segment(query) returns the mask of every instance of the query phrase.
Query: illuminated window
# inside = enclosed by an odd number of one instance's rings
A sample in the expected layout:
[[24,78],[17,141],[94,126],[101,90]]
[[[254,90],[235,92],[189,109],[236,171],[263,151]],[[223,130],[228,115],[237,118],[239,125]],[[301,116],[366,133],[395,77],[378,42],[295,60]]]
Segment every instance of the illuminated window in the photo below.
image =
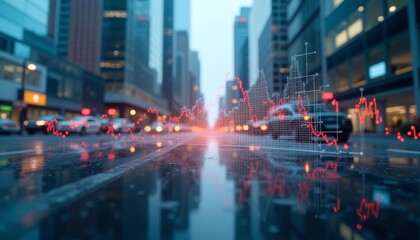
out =
[[369,79],[379,78],[384,76],[388,73],[386,71],[387,65],[385,61],[385,53],[384,46],[382,45],[377,47],[376,47],[368,52],[368,63],[367,65],[369,66],[368,71],[369,75]]
[[348,40],[347,32],[348,31],[344,30],[342,31],[338,34],[336,35],[335,39],[335,43],[336,47],[339,47],[346,43]]
[[7,63],[3,65],[3,73],[2,78],[10,80],[13,80],[14,76],[15,69],[15,65],[11,64],[13,63],[4,62]]
[[126,18],[127,16],[127,15],[126,11],[104,11],[103,16],[106,18]]
[[234,91],[238,90],[238,86],[237,85],[233,85],[232,88],[233,92]]
[[232,99],[231,103],[233,104],[237,104],[238,102],[238,100],[236,99]]
[[100,65],[101,68],[107,68],[116,69],[123,68],[125,64],[125,62],[123,61],[104,61],[106,62],[101,62]]
[[363,28],[363,23],[361,19],[358,19],[352,24],[348,27],[348,35],[349,39],[351,39],[355,36],[362,32]]

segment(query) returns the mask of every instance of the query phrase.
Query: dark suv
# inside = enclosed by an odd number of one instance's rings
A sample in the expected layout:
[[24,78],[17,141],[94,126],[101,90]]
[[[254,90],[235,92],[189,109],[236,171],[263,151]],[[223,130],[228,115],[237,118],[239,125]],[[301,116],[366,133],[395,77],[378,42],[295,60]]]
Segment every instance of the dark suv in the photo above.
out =
[[276,139],[282,135],[292,135],[296,141],[310,141],[314,135],[311,128],[306,127],[309,124],[313,124],[316,133],[323,133],[328,137],[332,137],[336,138],[338,133],[338,141],[343,143],[347,141],[352,131],[352,126],[351,122],[347,117],[345,113],[331,111],[324,106],[314,107],[317,105],[299,109],[293,104],[284,104],[278,106],[270,112],[269,125],[269,130],[273,138]]

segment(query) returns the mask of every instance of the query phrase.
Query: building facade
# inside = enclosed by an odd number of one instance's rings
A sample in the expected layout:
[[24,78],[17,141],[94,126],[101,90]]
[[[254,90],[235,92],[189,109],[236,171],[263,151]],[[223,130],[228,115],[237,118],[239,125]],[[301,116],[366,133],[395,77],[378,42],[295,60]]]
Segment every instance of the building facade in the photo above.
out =
[[[164,20],[163,18],[164,8],[162,0],[155,1],[143,0],[132,0],[118,1],[106,0],[103,2],[102,37],[101,62],[100,65],[102,77],[106,80],[106,89],[105,100],[108,107],[116,109],[117,115],[129,117],[139,117],[145,114],[148,107],[156,107],[163,113],[168,113],[167,108],[167,102],[161,99],[162,80],[163,46]],[[133,116],[129,113],[134,109],[137,114]]]
[[174,92],[174,101],[178,109],[184,106],[189,108],[193,106],[191,105],[192,93],[192,84],[190,70],[190,56],[189,37],[187,31],[177,31],[176,34],[176,49],[175,72],[175,79],[173,88]]
[[248,34],[249,30],[248,28],[249,16],[250,8],[241,8],[239,16],[235,16],[234,29],[234,72],[235,76],[241,79],[244,88],[247,89],[249,88],[249,75],[248,70],[249,66],[248,47]]
[[81,0],[50,0],[49,22],[48,34],[58,48],[56,50],[58,54],[68,58],[75,63],[79,64],[92,73],[99,74],[99,69],[101,49],[102,14],[102,0],[85,1]]
[[201,90],[201,65],[199,57],[199,53],[196,51],[190,51],[190,65],[189,69],[191,74],[192,82],[192,88],[193,92],[192,96],[191,103],[195,104],[195,101],[202,97]]
[[174,56],[175,52],[174,47],[174,0],[164,0],[164,18],[163,22],[164,26],[163,33],[163,53],[162,74],[163,78],[162,83],[162,93],[168,103],[168,109],[171,113],[174,112],[173,99],[174,70]]
[[418,59],[419,53],[418,48],[419,42],[418,37],[420,18],[420,5],[418,1],[404,0],[367,0],[363,1],[326,1],[324,6],[325,40],[328,79],[331,84],[336,97],[340,102],[343,110],[347,110],[354,123],[355,130],[359,131],[359,124],[355,124],[359,121],[355,107],[361,95],[361,87],[363,91],[363,96],[370,100],[376,97],[376,105],[384,122],[378,125],[370,120],[366,122],[367,131],[378,132],[384,132],[386,127],[394,132],[399,131],[400,126],[406,122],[411,123],[417,121],[419,115],[415,103],[418,98],[419,66]]
[[[89,73],[78,65],[70,62],[65,58],[56,55],[56,46],[48,36],[49,8],[49,1],[22,1],[18,2],[2,0],[0,6],[3,10],[0,14],[1,25],[0,30],[0,83],[2,87],[0,95],[0,111],[1,117],[8,117],[17,121],[22,115],[24,119],[35,119],[42,115],[51,114],[62,114],[68,117],[79,114],[82,108],[87,107],[91,108],[93,114],[100,114],[104,112],[103,97],[104,85],[101,78]],[[28,69],[29,64],[34,65],[36,69]],[[26,11],[26,9],[34,9],[34,11]],[[24,77],[24,84],[21,83]]]
[[375,98],[377,107],[383,120],[381,124],[375,124],[374,120],[369,119],[365,124],[366,130],[370,132],[384,132],[386,127],[391,131],[397,132],[403,123],[412,123],[418,121],[418,103],[420,99],[419,88],[419,19],[420,5],[417,1],[405,0],[379,0],[345,1],[293,0],[288,7],[288,15],[289,29],[288,33],[289,55],[305,53],[305,41],[310,51],[316,51],[317,55],[311,55],[308,60],[309,64],[308,68],[309,74],[319,73],[319,80],[314,84],[317,89],[320,85],[329,86],[326,91],[334,92],[334,96],[340,103],[341,111],[347,111],[353,123],[354,132],[360,132],[359,118],[355,106],[362,95],[371,101]]
[[263,70],[267,80],[268,90],[270,94],[275,93],[282,93],[287,80],[289,60],[288,62],[287,25],[287,10],[288,0],[264,0],[262,1],[254,1],[250,15],[249,40],[249,76],[251,85],[256,82],[258,70]]

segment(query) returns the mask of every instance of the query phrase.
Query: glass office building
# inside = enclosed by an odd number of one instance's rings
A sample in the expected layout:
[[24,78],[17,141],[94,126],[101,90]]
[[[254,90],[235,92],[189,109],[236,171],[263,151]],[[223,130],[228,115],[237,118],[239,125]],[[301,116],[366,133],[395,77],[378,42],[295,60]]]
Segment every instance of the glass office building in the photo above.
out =
[[288,67],[289,63],[288,58],[287,27],[287,10],[288,0],[265,0],[261,1],[254,1],[250,14],[249,33],[249,74],[250,86],[256,83],[257,75],[257,70],[262,69],[267,79],[268,91],[271,93],[277,92],[281,94],[286,82],[286,77],[288,73]]
[[104,88],[103,81],[98,76],[88,73],[83,69],[64,58],[56,55],[56,47],[48,34],[49,14],[49,1],[45,0],[36,1],[22,0],[16,1],[0,0],[0,42],[0,99],[0,111],[1,117],[8,117],[17,121],[20,113],[21,102],[23,69],[30,63],[36,65],[36,70],[25,70],[24,101],[27,107],[23,108],[24,112],[24,118],[33,119],[45,114],[63,114],[69,117],[80,112],[83,107],[90,107],[93,113],[103,113],[103,92]]
[[163,112],[166,112],[167,102],[161,99],[161,89],[163,76],[162,72],[163,52],[163,12],[164,8],[162,0],[130,0],[118,1],[107,0],[103,1],[102,40],[101,74],[106,81],[106,91],[105,100],[108,107],[117,109],[117,115],[124,116],[130,116],[129,112],[134,109],[140,114],[145,112],[149,107],[155,106]]
[[[420,7],[418,1],[411,1],[415,6],[415,10],[410,12],[408,6],[408,0],[375,0],[353,1],[338,1],[326,0],[325,5],[325,34],[326,38],[325,47],[328,67],[327,74],[336,98],[340,100],[342,108],[347,110],[353,121],[359,121],[354,107],[361,95],[360,89],[363,88],[363,95],[369,99],[376,98],[377,106],[383,119],[383,124],[375,125],[373,121],[366,122],[368,131],[377,132],[384,132],[385,126],[395,133],[404,122],[416,122],[416,118],[415,89],[414,89],[416,78],[414,73],[419,71],[417,62],[413,60],[413,54],[420,54],[413,51],[412,47],[419,44],[418,40],[419,18],[418,14]],[[353,124],[358,132],[358,124]]]
[[247,89],[249,88],[248,70],[249,66],[248,49],[249,48],[248,43],[248,36],[249,28],[248,30],[250,8],[241,8],[239,15],[235,17],[234,30],[234,70],[235,76],[241,79],[244,88]]
[[[334,96],[340,103],[340,111],[346,111],[353,122],[354,132],[360,131],[355,107],[361,96],[361,87],[364,95],[368,100],[376,99],[377,107],[383,120],[382,124],[377,125],[371,120],[366,122],[366,130],[370,132],[384,132],[386,127],[391,131],[397,131],[404,122],[417,122],[416,99],[420,99],[419,90],[415,88],[418,77],[418,56],[412,54],[419,54],[413,47],[418,49],[419,16],[420,8],[418,1],[406,0],[372,0],[354,1],[332,0],[292,0],[288,7],[289,34],[288,39],[290,57],[294,54],[304,52],[304,43],[309,42],[309,51],[317,51],[317,55],[309,57],[309,73],[319,73],[319,79],[316,83],[317,87],[321,85],[331,85],[325,90],[334,92]],[[410,1],[412,5],[411,12],[408,6]]]

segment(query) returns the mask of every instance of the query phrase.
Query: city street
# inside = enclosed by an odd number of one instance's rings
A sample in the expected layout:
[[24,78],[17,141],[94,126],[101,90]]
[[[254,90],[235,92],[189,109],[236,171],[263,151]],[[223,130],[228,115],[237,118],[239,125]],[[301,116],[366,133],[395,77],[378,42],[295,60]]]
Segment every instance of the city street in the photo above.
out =
[[[49,135],[19,136],[1,136],[0,185],[0,239],[88,239],[92,238],[107,239],[133,238],[138,239],[267,239],[354,238],[365,239],[404,238],[415,239],[420,237],[420,210],[418,206],[420,185],[420,143],[412,139],[402,143],[392,136],[366,135],[364,156],[344,153],[338,155],[328,151],[324,154],[305,152],[313,143],[299,145],[300,152],[286,150],[282,146],[299,146],[289,140],[274,140],[269,136],[254,136],[242,134],[224,133],[210,131],[157,135],[124,135],[116,139],[106,135],[71,136],[64,138]],[[360,136],[354,134],[349,142],[350,149],[357,150],[360,146]]]
[[281,240],[319,239],[332,240],[420,239],[420,0],[238,0],[232,1],[188,0],[0,0],[0,239],[49,240],[109,239],[190,240]]

